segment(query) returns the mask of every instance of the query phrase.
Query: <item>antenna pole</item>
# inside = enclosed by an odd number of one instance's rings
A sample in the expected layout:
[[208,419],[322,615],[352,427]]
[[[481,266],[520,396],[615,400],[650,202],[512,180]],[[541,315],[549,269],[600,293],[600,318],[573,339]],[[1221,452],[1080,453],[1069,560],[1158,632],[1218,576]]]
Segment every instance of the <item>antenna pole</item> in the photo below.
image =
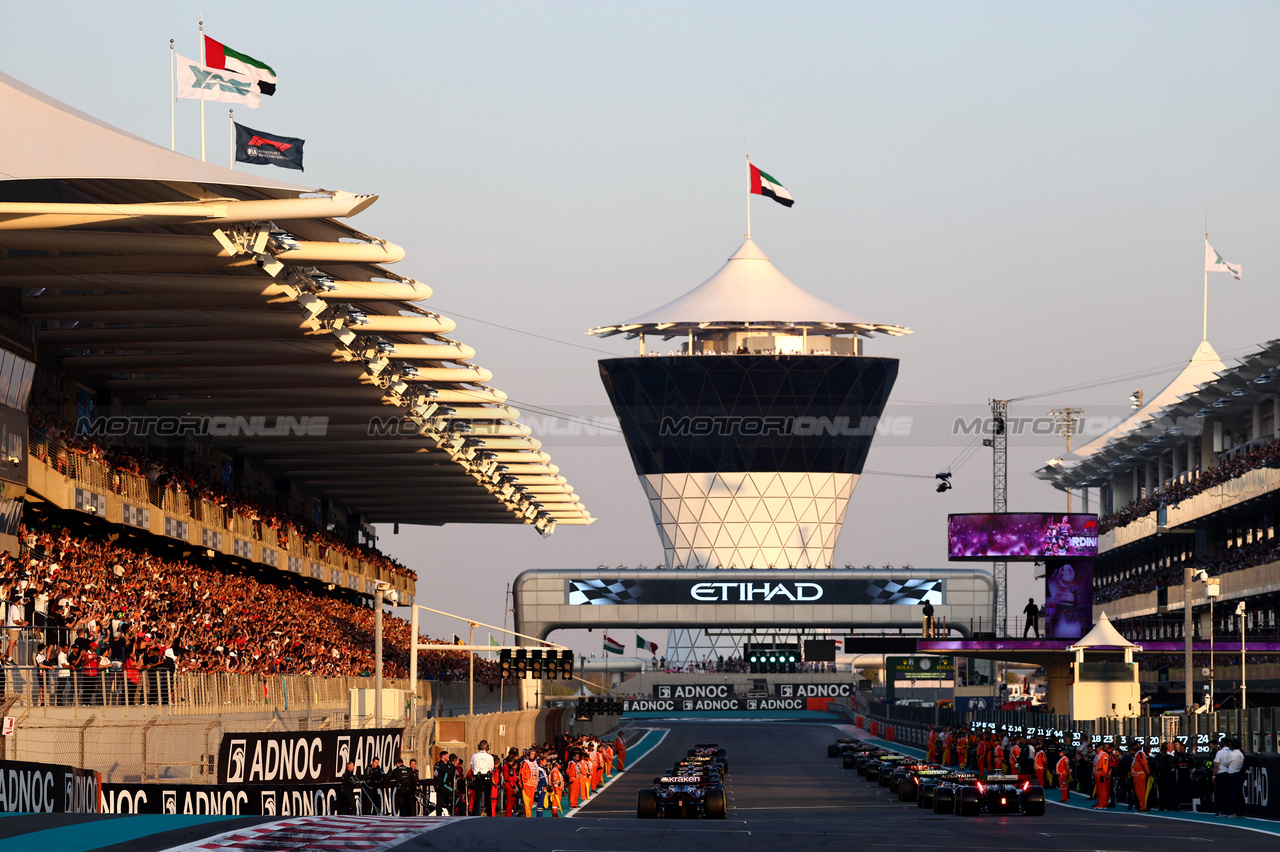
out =
[[1203,292],[1202,334],[1202,340],[1207,341],[1207,294],[1208,248],[1207,209],[1205,212],[1205,264]]

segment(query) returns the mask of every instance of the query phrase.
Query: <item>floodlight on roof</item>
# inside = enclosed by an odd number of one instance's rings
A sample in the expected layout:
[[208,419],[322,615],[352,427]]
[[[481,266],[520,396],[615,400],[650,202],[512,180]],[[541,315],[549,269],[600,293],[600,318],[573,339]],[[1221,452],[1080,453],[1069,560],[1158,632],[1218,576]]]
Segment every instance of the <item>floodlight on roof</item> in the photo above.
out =
[[274,228],[269,232],[268,239],[270,247],[278,251],[295,251],[301,248],[300,242],[292,235],[282,229]]

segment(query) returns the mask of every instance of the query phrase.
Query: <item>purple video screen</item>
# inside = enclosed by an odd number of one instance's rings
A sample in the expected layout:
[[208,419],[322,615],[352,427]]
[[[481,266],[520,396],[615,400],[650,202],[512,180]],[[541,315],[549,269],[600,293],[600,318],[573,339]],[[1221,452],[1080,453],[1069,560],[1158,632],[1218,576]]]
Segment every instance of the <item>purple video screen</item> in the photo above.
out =
[[948,516],[948,560],[986,560],[1037,561],[1047,558],[1092,557],[1097,555],[1098,539],[1097,516],[1091,514],[1025,513],[1003,513],[999,514],[953,514]]
[[1044,608],[1044,625],[1046,639],[1081,639],[1092,625],[1092,560],[1065,560],[1047,559],[1046,565]]

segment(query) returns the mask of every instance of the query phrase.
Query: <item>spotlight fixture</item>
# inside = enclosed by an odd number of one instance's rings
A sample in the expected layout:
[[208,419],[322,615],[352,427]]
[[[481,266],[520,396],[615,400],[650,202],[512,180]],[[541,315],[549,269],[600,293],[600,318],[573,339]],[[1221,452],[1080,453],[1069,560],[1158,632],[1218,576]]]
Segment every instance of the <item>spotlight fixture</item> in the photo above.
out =
[[936,473],[935,478],[939,481],[936,490],[937,493],[944,493],[952,489],[951,477],[952,473],[948,471]]

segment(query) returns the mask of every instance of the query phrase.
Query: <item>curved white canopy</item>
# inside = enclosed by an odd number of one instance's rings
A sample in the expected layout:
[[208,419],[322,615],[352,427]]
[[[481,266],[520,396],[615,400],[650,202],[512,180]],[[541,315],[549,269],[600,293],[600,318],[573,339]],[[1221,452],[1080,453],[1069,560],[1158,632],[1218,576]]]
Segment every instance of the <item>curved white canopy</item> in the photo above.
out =
[[1103,611],[1094,627],[1082,639],[1067,649],[1070,650],[1086,649],[1095,647],[1112,648],[1133,648],[1141,651],[1141,648],[1128,640],[1116,629]]
[[754,242],[748,238],[717,272],[697,287],[669,303],[619,324],[592,329],[587,333],[605,336],[616,334],[663,334],[669,336],[699,331],[755,328],[807,328],[818,332],[871,334],[879,332],[897,336],[911,332],[903,327],[873,323],[853,313],[825,302],[802,289],[779,272]]
[[0,72],[0,113],[5,119],[0,125],[0,180],[24,180],[57,178],[173,181],[221,184],[285,190],[294,195],[314,190],[246,172],[235,171],[187,157],[143,139],[67,105],[7,75]]

